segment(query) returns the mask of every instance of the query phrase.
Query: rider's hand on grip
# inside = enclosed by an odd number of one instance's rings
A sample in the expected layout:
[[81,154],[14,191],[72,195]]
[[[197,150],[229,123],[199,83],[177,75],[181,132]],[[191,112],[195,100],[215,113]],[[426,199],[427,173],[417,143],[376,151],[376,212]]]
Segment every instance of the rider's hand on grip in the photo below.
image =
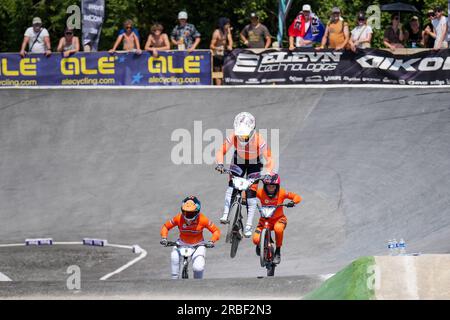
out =
[[225,171],[224,165],[222,164],[218,164],[215,169],[217,171],[223,174]]
[[294,201],[290,201],[289,204],[288,202],[286,206],[290,208],[294,207],[295,205]]
[[164,246],[167,246],[168,242],[169,241],[165,238],[163,238],[160,240],[160,244]]
[[205,246],[207,248],[213,248],[215,246],[214,242],[210,241],[206,243]]

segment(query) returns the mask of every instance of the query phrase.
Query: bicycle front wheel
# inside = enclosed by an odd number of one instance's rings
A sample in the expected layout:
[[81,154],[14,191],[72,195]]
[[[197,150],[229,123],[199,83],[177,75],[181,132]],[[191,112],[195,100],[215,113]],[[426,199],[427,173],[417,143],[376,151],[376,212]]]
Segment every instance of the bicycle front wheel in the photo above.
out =
[[260,248],[260,261],[261,267],[265,267],[268,262],[269,250],[270,235],[270,231],[266,228],[261,229],[260,240],[259,244]]
[[240,207],[239,203],[235,202],[230,209],[229,218],[229,222],[226,237],[226,243],[230,243],[232,239],[233,231],[235,229],[237,222],[239,219],[240,211]]

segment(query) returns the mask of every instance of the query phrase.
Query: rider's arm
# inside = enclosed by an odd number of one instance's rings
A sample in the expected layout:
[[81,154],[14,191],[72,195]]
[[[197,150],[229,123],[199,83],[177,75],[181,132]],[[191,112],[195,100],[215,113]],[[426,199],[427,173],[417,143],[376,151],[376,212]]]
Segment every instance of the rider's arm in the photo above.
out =
[[169,231],[173,228],[178,224],[177,222],[179,218],[179,215],[176,216],[170,220],[166,221],[164,225],[162,227],[160,233],[162,238],[167,238]]
[[217,151],[216,156],[216,163],[219,164],[223,164],[224,162],[224,157],[225,155],[232,146],[233,144],[233,138],[232,136],[228,136],[224,141],[221,148]]
[[286,195],[287,198],[291,200],[295,203],[297,204],[301,202],[302,200],[301,196],[297,194],[292,192],[288,192]]
[[258,141],[259,145],[260,151],[265,161],[264,167],[265,173],[271,173],[273,172],[274,164],[272,157],[271,149],[269,147],[266,142],[262,139],[261,140],[259,143]]
[[211,221],[207,218],[205,216],[204,225],[212,234],[212,236],[211,241],[214,242],[218,241],[220,238],[220,229]]

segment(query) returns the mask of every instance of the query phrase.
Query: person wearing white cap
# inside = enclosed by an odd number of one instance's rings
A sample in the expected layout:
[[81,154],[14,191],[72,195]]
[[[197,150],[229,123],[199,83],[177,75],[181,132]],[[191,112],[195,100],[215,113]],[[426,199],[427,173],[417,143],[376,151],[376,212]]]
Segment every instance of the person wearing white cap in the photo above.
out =
[[23,41],[21,46],[20,55],[25,58],[26,53],[25,49],[28,43],[28,51],[31,53],[43,53],[47,56],[51,55],[51,50],[50,37],[47,29],[42,27],[42,21],[39,17],[35,17],[32,21],[32,27],[29,27],[25,32]]
[[171,41],[174,46],[178,47],[179,50],[187,50],[189,53],[195,50],[199,44],[201,39],[201,34],[197,31],[196,27],[192,24],[187,23],[188,15],[186,11],[181,11],[178,15],[179,25],[175,26],[171,34]]

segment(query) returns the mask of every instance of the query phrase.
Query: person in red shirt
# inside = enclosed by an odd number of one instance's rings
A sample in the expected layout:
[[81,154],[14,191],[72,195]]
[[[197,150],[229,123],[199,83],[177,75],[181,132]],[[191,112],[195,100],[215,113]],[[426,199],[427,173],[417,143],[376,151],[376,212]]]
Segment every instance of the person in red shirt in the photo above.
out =
[[[286,191],[285,189],[280,187],[280,178],[278,174],[274,174],[270,178],[263,179],[263,188],[257,189],[257,197],[260,201],[262,206],[274,206],[281,205],[287,199],[291,200],[287,206],[292,207],[296,204],[300,203],[302,199],[301,196],[295,193]],[[287,218],[284,214],[283,207],[278,207],[269,221],[269,229],[275,231],[275,237],[276,249],[274,259],[274,264],[279,264],[281,260],[281,247],[283,243],[284,230],[285,230],[287,223]],[[261,218],[253,235],[253,241],[256,246],[257,255],[260,254],[259,250],[260,236],[261,232],[265,225],[267,219]]]
[[[161,239],[160,243],[165,246],[168,242],[167,238],[170,230],[175,227],[178,227],[180,234],[178,241],[180,245],[192,245],[192,246],[204,243],[203,230],[208,229],[212,234],[211,240],[208,243],[208,247],[213,247],[215,242],[217,242],[220,238],[220,231],[204,214],[200,212],[201,206],[200,200],[193,196],[189,196],[182,201],[181,212],[171,219],[165,222],[160,231]],[[192,256],[192,264],[195,279],[202,279],[205,266],[205,259],[206,249],[205,245],[200,245]],[[171,256],[172,279],[178,279],[180,257],[177,248],[174,246]]]
[[[217,163],[216,170],[222,173],[224,172],[224,157],[233,146],[235,150],[234,153],[233,162],[230,168],[237,176],[250,178],[262,174],[268,174],[272,172],[274,166],[271,151],[263,137],[255,131],[256,123],[254,116],[247,112],[241,112],[235,117],[234,124],[234,132],[226,138],[221,148],[216,155],[216,161]],[[252,233],[253,218],[256,212],[257,206],[256,192],[258,184],[256,182],[246,194],[248,209],[248,214],[247,221],[244,232],[244,237],[251,237]],[[224,210],[220,222],[224,224],[229,223],[228,218],[231,202],[235,193],[232,181],[230,176],[228,187],[226,191]]]

